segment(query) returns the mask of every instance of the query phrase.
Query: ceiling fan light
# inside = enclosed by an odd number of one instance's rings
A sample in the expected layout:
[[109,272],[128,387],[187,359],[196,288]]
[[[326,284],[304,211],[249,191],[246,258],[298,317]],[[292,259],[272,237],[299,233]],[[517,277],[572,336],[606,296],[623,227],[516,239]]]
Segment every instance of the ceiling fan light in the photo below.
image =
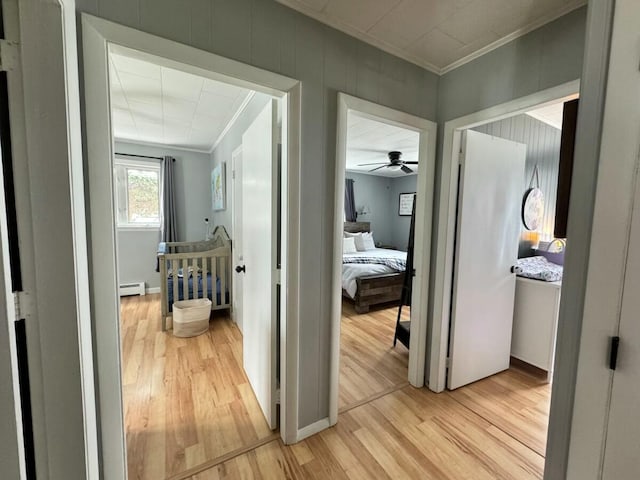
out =
[[387,167],[391,170],[395,170],[394,171],[400,170],[401,166],[400,164],[391,164]]

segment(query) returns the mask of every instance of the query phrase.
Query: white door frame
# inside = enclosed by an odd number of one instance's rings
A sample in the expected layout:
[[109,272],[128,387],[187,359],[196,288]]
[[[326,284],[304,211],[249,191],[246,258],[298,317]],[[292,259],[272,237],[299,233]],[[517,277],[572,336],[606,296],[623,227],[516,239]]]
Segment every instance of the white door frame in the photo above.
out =
[[108,53],[120,46],[132,48],[144,55],[160,56],[165,64],[205,77],[228,82],[280,98],[287,115],[283,115],[282,214],[282,246],[284,253],[281,268],[282,287],[281,310],[281,437],[285,443],[294,443],[298,437],[298,389],[297,368],[298,364],[299,230],[299,193],[301,94],[301,83],[295,80],[163,38],[100,19],[86,14],[81,14],[82,24],[88,170],[90,191],[93,323],[99,397],[103,475],[107,479],[126,478],[126,456],[121,385],[119,321],[119,300],[117,294],[116,242],[112,188],[112,161],[104,161],[113,157],[108,78]]
[[450,308],[452,299],[451,290],[453,277],[454,251],[454,237],[456,225],[456,208],[458,189],[458,169],[462,132],[466,129],[526,112],[534,108],[554,103],[579,91],[580,83],[578,79],[540,92],[446,122],[444,128],[443,154],[440,189],[436,246],[435,271],[433,290],[432,320],[428,364],[428,381],[429,389],[435,392],[443,392],[446,384],[446,361],[448,349],[450,318]]
[[[242,227],[236,223],[236,211],[237,207],[235,202],[237,185],[235,176],[237,159],[238,157],[242,158],[242,142],[237,148],[233,150],[231,157],[231,173],[232,177],[231,186],[231,196],[233,200],[231,203],[231,217],[233,241],[232,242],[232,262],[235,260],[233,250],[238,248],[238,243],[236,240],[236,232]],[[237,324],[237,320],[234,306],[236,303],[236,297],[237,291],[235,283],[235,280],[232,280],[232,303],[231,314],[233,321]],[[232,279],[239,278],[233,275],[232,274]],[[232,264],[232,271],[236,267]]]
[[[570,415],[570,445],[565,472],[546,469],[547,478],[560,478],[562,472],[568,480],[603,478],[604,457],[608,448],[613,448],[607,442],[613,378],[631,367],[625,352],[637,347],[638,339],[621,337],[617,372],[610,370],[608,364],[610,337],[619,335],[623,302],[626,295],[637,295],[637,292],[624,292],[629,249],[638,249],[638,245],[630,245],[634,203],[638,189],[640,118],[640,74],[637,61],[640,48],[637,20],[640,15],[640,3],[635,0],[590,2],[589,28],[598,34],[587,37],[584,88],[591,95],[580,104],[575,153],[584,166],[579,179],[580,183],[588,182],[593,190],[593,222],[590,226],[591,235],[584,277],[585,287],[581,329],[574,333],[578,347],[575,392],[572,412],[552,403],[552,415],[563,419]],[[565,265],[575,253],[570,248],[565,259]],[[563,383],[557,382],[557,389],[567,389]],[[575,207],[572,188],[571,213]],[[629,478],[637,477],[631,472],[626,472]],[[570,215],[569,232],[574,221]],[[579,202],[586,203],[583,195]]]
[[333,253],[331,347],[330,384],[330,400],[329,421],[332,426],[338,421],[338,410],[340,349],[340,335],[342,304],[342,258],[344,219],[344,190],[346,163],[348,112],[353,111],[370,119],[419,132],[419,163],[417,183],[417,197],[415,217],[415,244],[422,246],[415,249],[414,265],[416,270],[412,299],[412,320],[409,355],[408,376],[409,381],[413,386],[420,387],[424,386],[427,337],[427,318],[430,264],[431,237],[435,167],[436,134],[437,126],[434,122],[342,93],[338,93],[337,139],[335,182],[334,236]]

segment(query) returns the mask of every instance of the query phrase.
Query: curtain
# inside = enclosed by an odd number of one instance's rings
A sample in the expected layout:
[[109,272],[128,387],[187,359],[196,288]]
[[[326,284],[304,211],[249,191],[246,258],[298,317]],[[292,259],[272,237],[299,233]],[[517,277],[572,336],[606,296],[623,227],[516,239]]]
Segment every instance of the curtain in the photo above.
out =
[[354,179],[345,179],[345,217],[346,221],[351,222],[355,222],[357,219],[357,214],[355,206],[354,187]]
[[175,200],[174,177],[174,166],[175,158],[165,155],[163,163],[162,212],[162,219],[161,242],[171,242],[178,241],[177,224]]

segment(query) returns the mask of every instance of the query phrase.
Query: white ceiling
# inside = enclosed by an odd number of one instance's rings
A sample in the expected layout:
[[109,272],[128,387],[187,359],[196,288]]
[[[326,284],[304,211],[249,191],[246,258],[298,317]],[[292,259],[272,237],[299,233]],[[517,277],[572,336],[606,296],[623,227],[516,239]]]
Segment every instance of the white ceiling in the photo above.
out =
[[578,98],[578,93],[564,98],[553,104],[544,106],[540,108],[527,112],[526,114],[536,119],[561,130],[562,129],[563,111],[564,103],[571,100]]
[[587,0],[276,0],[279,2],[386,51],[437,73],[443,73],[543,25],[587,3]]
[[113,132],[116,139],[156,144],[205,152],[210,152],[218,138],[249,97],[249,90],[198,76],[129,56],[111,53],[110,58],[110,76]]
[[[378,162],[381,164],[389,162],[387,154],[390,151],[402,151],[401,159],[407,161],[418,161],[419,133],[411,130],[398,127],[363,117],[349,111],[348,117],[346,171],[389,177],[401,177],[406,175],[403,171],[383,168],[374,172],[369,171],[379,165],[359,166],[361,164],[374,163]],[[417,165],[407,165],[417,173]]]

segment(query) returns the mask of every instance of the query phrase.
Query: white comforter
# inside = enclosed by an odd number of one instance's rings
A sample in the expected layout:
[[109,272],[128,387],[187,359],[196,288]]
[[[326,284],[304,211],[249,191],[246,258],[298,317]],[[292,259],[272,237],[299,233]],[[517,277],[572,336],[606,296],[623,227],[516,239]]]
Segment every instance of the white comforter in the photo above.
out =
[[[342,287],[352,299],[355,297],[357,289],[356,278],[369,275],[399,272],[397,270],[382,264],[371,264],[343,263],[342,276]],[[388,249],[377,249],[353,253],[343,255],[344,258],[351,257],[383,257],[400,258],[406,260],[406,252]]]

